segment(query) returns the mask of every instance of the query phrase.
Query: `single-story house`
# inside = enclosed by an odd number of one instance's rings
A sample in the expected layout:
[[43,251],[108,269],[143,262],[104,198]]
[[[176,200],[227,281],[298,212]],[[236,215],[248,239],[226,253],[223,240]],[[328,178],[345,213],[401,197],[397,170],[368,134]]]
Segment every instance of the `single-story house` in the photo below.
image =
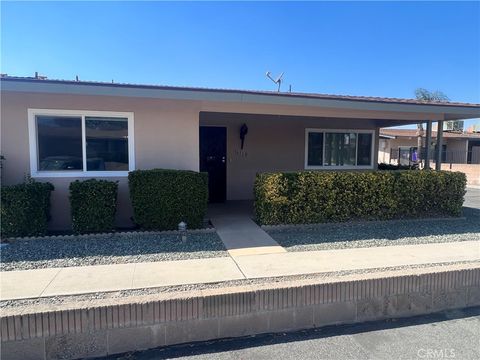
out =
[[[443,132],[442,153],[442,163],[463,164],[480,164],[480,133],[448,132]],[[380,128],[379,150],[378,161],[382,163],[398,163],[399,158],[407,163],[409,159],[406,156],[411,153],[410,149],[417,149],[418,143],[417,129],[408,129]],[[437,131],[432,131],[432,135],[434,142],[433,146],[435,146]],[[406,155],[404,159],[402,155]]]
[[476,104],[420,102],[416,100],[315,94],[142,85],[16,77],[3,75],[1,79],[1,153],[5,158],[2,174],[4,184],[20,183],[28,175],[39,181],[49,181],[56,187],[52,195],[52,229],[64,229],[70,226],[68,187],[71,181],[90,178],[119,180],[117,226],[130,226],[132,213],[129,200],[127,174],[134,169],[167,168],[209,172],[210,201],[252,199],[255,175],[259,172],[278,171],[347,169],[352,170],[376,169],[378,160],[379,128],[427,122],[431,128],[432,122],[480,117],[480,106]]

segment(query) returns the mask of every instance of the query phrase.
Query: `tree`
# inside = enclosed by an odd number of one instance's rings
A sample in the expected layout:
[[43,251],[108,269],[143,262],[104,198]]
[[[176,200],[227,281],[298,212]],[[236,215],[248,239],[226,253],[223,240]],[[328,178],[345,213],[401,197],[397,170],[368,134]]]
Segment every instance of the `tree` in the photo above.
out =
[[432,92],[423,88],[417,88],[415,91],[415,95],[417,100],[427,102],[445,102],[449,101],[449,99],[447,95],[440,91],[436,91]]
[[[415,91],[415,95],[417,100],[425,102],[445,102],[449,101],[449,97],[440,91],[430,91],[423,88],[417,88]],[[417,126],[417,135],[418,139],[417,144],[418,152],[420,155],[422,147],[422,137],[424,134],[423,123],[419,123]]]

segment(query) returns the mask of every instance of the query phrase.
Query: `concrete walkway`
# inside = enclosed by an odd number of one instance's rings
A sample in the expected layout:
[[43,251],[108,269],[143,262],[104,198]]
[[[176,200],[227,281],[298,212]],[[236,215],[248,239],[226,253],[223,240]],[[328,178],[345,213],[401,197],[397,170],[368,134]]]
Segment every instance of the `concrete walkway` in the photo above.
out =
[[232,280],[341,271],[357,269],[385,268],[397,266],[480,260],[480,241],[466,241],[462,242],[349,249],[321,251],[280,253],[256,255],[240,255],[233,257],[185,260],[164,262],[141,263],[106,265],[2,272],[0,282],[0,299],[5,300],[79,294],[98,292],[201,283],[211,283]]
[[234,257],[246,255],[254,255],[280,253],[286,253],[286,250],[282,247],[252,220],[253,213],[252,202],[248,201],[234,201],[221,204],[210,205],[208,215],[218,234],[230,255]]
[[480,241],[466,241],[460,242],[427,244],[362,248],[358,248],[304,252],[289,252],[285,254],[269,254],[258,256],[243,256],[235,259],[244,274],[248,278],[258,278],[274,276],[283,276],[300,275],[310,273],[315,273],[395,267],[399,266],[438,263],[444,263],[458,261],[469,261],[480,260]]
[[143,288],[182,285],[186,284],[219,282],[229,280],[244,279],[244,276],[230,257],[216,258],[140,263],[121,264],[42,269],[19,271],[2,272],[0,280],[0,296],[2,300],[79,294],[108,291],[114,291]]

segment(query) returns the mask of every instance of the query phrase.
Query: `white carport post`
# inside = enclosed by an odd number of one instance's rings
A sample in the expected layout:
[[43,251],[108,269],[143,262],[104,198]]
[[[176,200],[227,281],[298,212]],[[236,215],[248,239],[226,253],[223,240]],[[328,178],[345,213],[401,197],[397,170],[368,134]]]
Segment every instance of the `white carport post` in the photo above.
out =
[[425,150],[425,162],[424,169],[430,169],[430,157],[431,159],[430,153],[432,138],[432,121],[427,121],[426,137]]
[[435,170],[441,170],[442,156],[442,150],[443,130],[443,121],[438,121],[437,124],[437,137],[436,141],[437,145],[436,157]]

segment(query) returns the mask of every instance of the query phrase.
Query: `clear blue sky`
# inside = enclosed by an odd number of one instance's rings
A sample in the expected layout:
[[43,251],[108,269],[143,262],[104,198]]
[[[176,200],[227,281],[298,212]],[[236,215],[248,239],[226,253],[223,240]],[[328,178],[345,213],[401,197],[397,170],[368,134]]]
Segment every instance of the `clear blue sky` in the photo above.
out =
[[396,97],[413,97],[417,87],[443,91],[454,101],[480,103],[480,2],[446,2],[406,3],[384,2],[358,3],[337,2],[327,3],[275,3],[271,2],[229,3],[90,2],[74,3],[47,3],[1,2],[1,73],[31,77],[37,71],[51,78],[92,80],[175,85],[252,89],[275,89],[275,85],[265,78],[265,71],[270,70],[274,75],[285,71],[285,91],[290,83],[294,91]]

